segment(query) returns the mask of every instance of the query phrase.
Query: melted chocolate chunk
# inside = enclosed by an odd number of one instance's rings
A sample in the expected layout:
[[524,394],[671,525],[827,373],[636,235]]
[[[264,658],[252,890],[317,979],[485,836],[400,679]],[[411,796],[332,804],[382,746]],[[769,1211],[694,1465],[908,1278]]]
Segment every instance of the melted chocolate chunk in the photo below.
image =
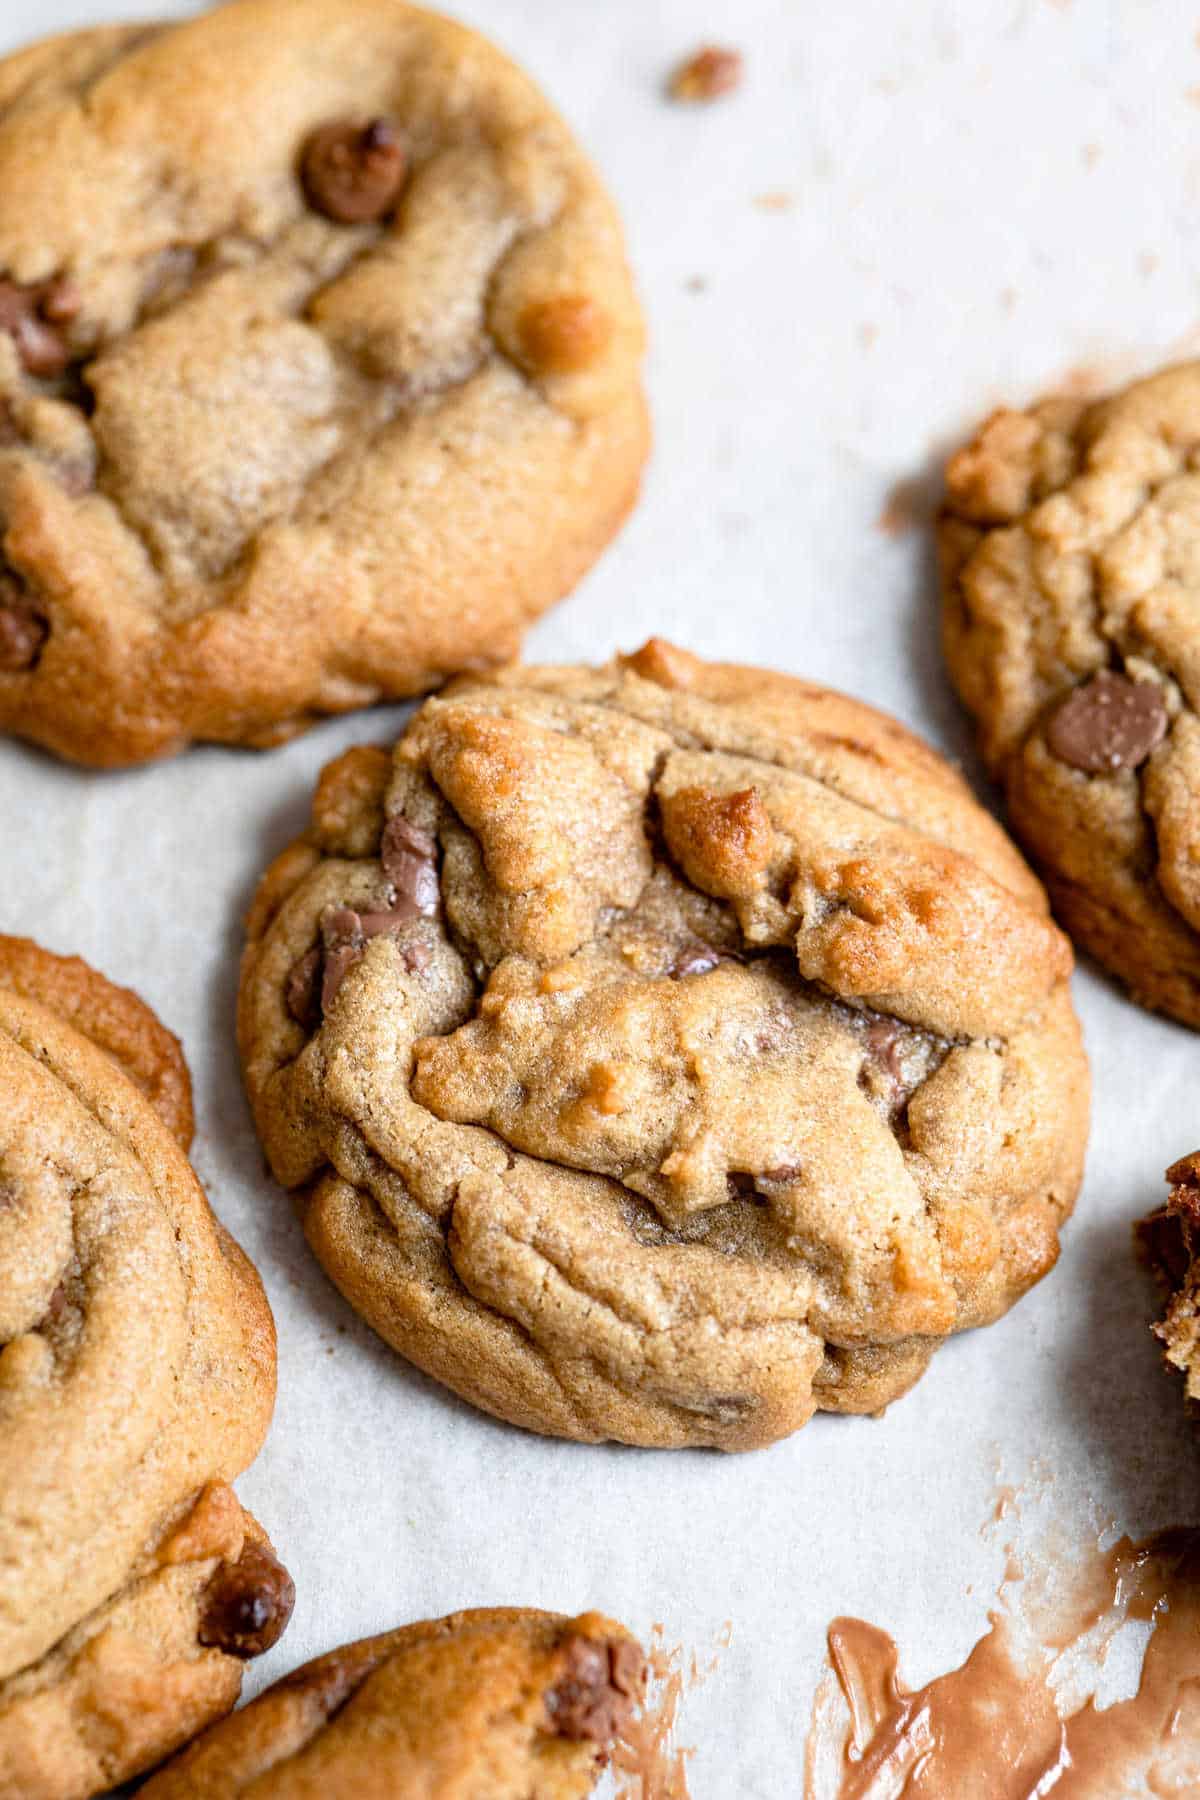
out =
[[347,973],[361,959],[362,947],[347,943],[327,950],[325,954],[320,997],[321,1013],[327,1013],[334,1001]]
[[404,903],[409,909],[409,916],[433,916],[437,911],[440,893],[437,869],[437,843],[431,834],[413,825],[400,813],[388,818],[384,828],[381,846],[381,860],[385,877],[395,891],[395,909]]
[[313,209],[336,223],[357,224],[378,221],[387,215],[396,204],[405,180],[407,160],[394,127],[385,119],[376,119],[363,128],[350,121],[335,121],[315,131],[306,142],[301,155],[300,174],[306,198]]
[[1054,713],[1046,729],[1047,747],[1058,760],[1087,774],[1110,774],[1140,766],[1166,735],[1169,718],[1162,690],[1154,681],[1132,681],[1128,677],[1105,670],[1072,692]]
[[284,995],[288,1012],[295,1021],[306,1028],[313,1028],[320,1016],[320,1002],[322,951],[315,947],[297,960],[287,976]]
[[763,1171],[760,1178],[765,1182],[782,1185],[792,1184],[799,1179],[803,1172],[803,1165],[796,1163],[779,1165]]
[[207,1585],[198,1636],[201,1644],[246,1660],[262,1654],[278,1642],[291,1616],[295,1598],[294,1585],[286,1570],[266,1545],[246,1541],[237,1564],[222,1563]]
[[0,328],[14,339],[22,365],[27,373],[37,378],[54,379],[64,374],[71,362],[71,353],[64,331],[77,316],[81,307],[81,298],[74,284],[64,277],[26,287],[8,279],[0,279]]
[[631,1641],[599,1642],[580,1636],[569,1637],[563,1646],[564,1674],[544,1695],[550,1731],[572,1740],[589,1740],[606,1745],[612,1743],[627,1723],[644,1682],[645,1660],[641,1647]]
[[36,667],[49,632],[48,621],[32,605],[15,577],[0,575],[0,673],[21,673]]

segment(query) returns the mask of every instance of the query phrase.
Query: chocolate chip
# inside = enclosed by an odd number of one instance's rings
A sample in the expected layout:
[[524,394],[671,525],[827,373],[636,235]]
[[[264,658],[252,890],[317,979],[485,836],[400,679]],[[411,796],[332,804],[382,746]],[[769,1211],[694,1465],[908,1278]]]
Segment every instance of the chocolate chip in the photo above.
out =
[[322,951],[317,947],[302,955],[293,966],[286,979],[284,995],[288,1012],[295,1021],[306,1028],[313,1028],[320,1015],[319,995]]
[[902,1075],[898,1048],[902,1035],[902,1029],[895,1020],[884,1018],[873,1019],[868,1027],[865,1040],[870,1053],[890,1074],[898,1078]]
[[564,1674],[545,1694],[544,1700],[551,1731],[565,1738],[609,1744],[619,1735],[629,1719],[644,1682],[645,1659],[640,1647],[631,1641],[601,1642],[575,1635],[563,1644]]
[[1077,689],[1055,710],[1046,731],[1046,744],[1055,758],[1087,774],[1108,774],[1139,766],[1166,735],[1169,717],[1161,688],[1152,681],[1132,681],[1128,677],[1105,670]]
[[50,379],[63,375],[71,360],[71,352],[62,330],[78,316],[83,301],[73,283],[63,277],[49,282],[25,286],[8,279],[0,279],[0,329],[13,337],[25,372],[36,377]]
[[406,944],[403,953],[404,961],[410,973],[420,975],[427,973],[432,964],[432,955],[429,945],[419,940]]
[[201,1644],[243,1659],[254,1658],[271,1648],[281,1636],[291,1616],[295,1598],[294,1583],[268,1546],[247,1541],[236,1564],[222,1563],[207,1585],[198,1636]]
[[30,602],[15,577],[0,575],[0,673],[18,673],[27,671],[36,666],[49,632],[48,621]]
[[407,160],[394,128],[386,119],[376,119],[363,128],[349,121],[337,121],[317,129],[304,144],[300,164],[301,182],[311,208],[338,223],[361,223],[378,221],[393,209],[404,183]]
[[671,965],[669,972],[672,979],[679,979],[708,972],[719,965],[723,959],[721,953],[708,944],[697,940],[683,946],[676,955]]
[[437,870],[437,843],[431,834],[413,825],[400,813],[387,818],[382,836],[381,859],[384,875],[395,891],[395,905],[405,904],[410,908],[409,917],[434,916],[439,905],[439,886]]

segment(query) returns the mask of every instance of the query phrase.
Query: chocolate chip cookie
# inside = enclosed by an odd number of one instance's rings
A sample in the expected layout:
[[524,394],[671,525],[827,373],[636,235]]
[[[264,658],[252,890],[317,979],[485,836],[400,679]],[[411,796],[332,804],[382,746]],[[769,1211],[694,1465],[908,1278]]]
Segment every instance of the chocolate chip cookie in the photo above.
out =
[[639,1645],[618,1625],[593,1613],[572,1619],[530,1610],[492,1609],[463,1612],[351,1644],[305,1665],[200,1739],[141,1790],[146,1800],[235,1800],[243,1794],[273,1800],[320,1794],[324,1800],[358,1800],[362,1795],[419,1796],[431,1800],[574,1800],[588,1794],[642,1695],[646,1663]]
[[1186,1399],[1192,1410],[1200,1406],[1200,1151],[1176,1161],[1165,1173],[1171,1189],[1167,1204],[1139,1225],[1136,1236],[1144,1258],[1156,1274],[1169,1299],[1167,1314],[1154,1330],[1163,1343],[1166,1363],[1184,1374]]
[[940,528],[944,584],[944,641],[952,676],[979,725],[983,755],[1004,786],[1015,831],[1039,863],[1056,912],[1077,941],[1124,981],[1140,1003],[1200,1027],[1200,362],[1171,367],[1098,403],[1052,398],[1026,412],[997,412],[947,466],[947,501]]
[[633,504],[648,437],[639,373],[643,333],[614,210],[592,167],[534,85],[480,36],[399,0],[235,0],[183,24],[95,29],[33,45],[0,65],[0,726],[86,764],[121,765],[167,754],[196,739],[269,746],[325,714],[430,689],[452,672],[512,656],[527,625],[580,579]]
[[190,1082],[178,1045],[136,996],[109,983],[77,959],[56,958],[24,940],[0,937],[0,1599],[0,1800],[86,1800],[157,1762],[236,1702],[244,1660],[272,1645],[290,1616],[293,1587],[262,1532],[227,1484],[253,1459],[266,1432],[274,1397],[275,1349],[272,1317],[256,1273],[213,1216],[184,1154],[191,1136]]
[[308,1240],[337,1285],[389,1343],[476,1404],[531,1429],[577,1439],[750,1449],[801,1427],[816,1409],[875,1412],[909,1388],[946,1334],[994,1320],[1050,1268],[1079,1184],[1088,1115],[1088,1074],[1067,985],[1073,959],[1033,875],[954,770],[899,725],[860,703],[781,675],[705,662],[659,641],[602,669],[520,667],[461,682],[418,712],[393,750],[355,749],[324,772],[309,833],[267,871],[249,919],[239,1011],[244,1068],[260,1134],[279,1180],[298,1191]]

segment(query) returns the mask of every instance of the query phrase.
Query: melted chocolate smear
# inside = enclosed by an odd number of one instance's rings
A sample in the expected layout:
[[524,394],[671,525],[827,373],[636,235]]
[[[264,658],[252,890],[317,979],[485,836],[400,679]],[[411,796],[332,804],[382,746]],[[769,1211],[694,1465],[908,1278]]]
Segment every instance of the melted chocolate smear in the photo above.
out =
[[261,1655],[278,1641],[291,1617],[295,1599],[294,1585],[286,1570],[266,1545],[247,1541],[236,1564],[222,1563],[206,1587],[198,1636],[200,1644],[218,1649],[245,1660]]
[[[858,1619],[838,1618],[828,1630],[829,1656],[852,1721],[836,1800],[1043,1800],[1115,1800],[1127,1794],[1182,1795],[1200,1793],[1200,1530],[1170,1530],[1136,1544],[1126,1538],[1094,1556],[1107,1610],[1115,1614],[1123,1595],[1133,1593],[1127,1616],[1154,1623],[1136,1695],[1101,1711],[1090,1700],[1061,1720],[1044,1669],[1030,1672],[1017,1665],[1004,1620],[998,1617],[961,1667],[913,1691],[899,1680],[897,1644],[884,1632]],[[1083,1603],[1046,1648],[1057,1650],[1081,1640],[1096,1623],[1095,1604]],[[805,1800],[819,1800],[810,1774]]]

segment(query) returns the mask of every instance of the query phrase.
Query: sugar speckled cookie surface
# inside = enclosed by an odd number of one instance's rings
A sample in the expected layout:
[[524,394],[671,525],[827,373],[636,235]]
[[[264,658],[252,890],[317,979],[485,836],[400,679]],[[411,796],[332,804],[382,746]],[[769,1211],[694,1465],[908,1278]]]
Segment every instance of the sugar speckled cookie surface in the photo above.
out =
[[575,584],[634,500],[648,435],[638,376],[643,334],[613,206],[565,126],[526,77],[477,34],[399,0],[237,0],[177,25],[99,28],[33,45],[0,65],[0,726],[82,762],[115,766],[169,753],[195,738],[269,745],[321,715],[431,688],[452,672],[512,656],[528,623]]
[[260,1133],[279,1179],[299,1192],[308,1239],[336,1283],[386,1340],[479,1406],[538,1431],[585,1439],[749,1449],[801,1427],[816,1409],[876,1411],[913,1384],[946,1334],[993,1320],[1050,1267],[1079,1183],[1088,1116],[1088,1075],[1067,987],[1072,957],[1026,864],[951,768],[899,725],[855,701],[780,675],[715,664],[657,642],[605,668],[511,668],[425,703],[391,753],[363,747],[330,766],[318,787],[312,830],[268,871],[250,915],[239,1012],[244,1069]]
[[213,1215],[181,1148],[191,1136],[190,1085],[178,1044],[132,993],[115,987],[75,958],[56,958],[25,940],[0,938],[0,1621],[0,1800],[85,1800],[157,1761],[235,1703],[243,1660],[273,1643],[291,1611],[291,1583],[228,1483],[252,1460],[267,1430],[275,1391],[275,1328],[257,1275]]
[[390,1800],[400,1795],[439,1800],[579,1800],[589,1792],[643,1691],[645,1659],[637,1643],[618,1625],[593,1613],[575,1619],[521,1609],[486,1609],[417,1624],[341,1648],[298,1669],[189,1748],[144,1788],[145,1800],[235,1800],[251,1794],[264,1800]]
[[944,638],[951,674],[979,726],[982,751],[1005,789],[1014,829],[1039,863],[1057,913],[1076,940],[1123,980],[1138,1001],[1200,1027],[1200,362],[1172,367],[1096,403],[1053,398],[1027,412],[997,412],[947,467],[947,499],[940,532],[944,579]]

